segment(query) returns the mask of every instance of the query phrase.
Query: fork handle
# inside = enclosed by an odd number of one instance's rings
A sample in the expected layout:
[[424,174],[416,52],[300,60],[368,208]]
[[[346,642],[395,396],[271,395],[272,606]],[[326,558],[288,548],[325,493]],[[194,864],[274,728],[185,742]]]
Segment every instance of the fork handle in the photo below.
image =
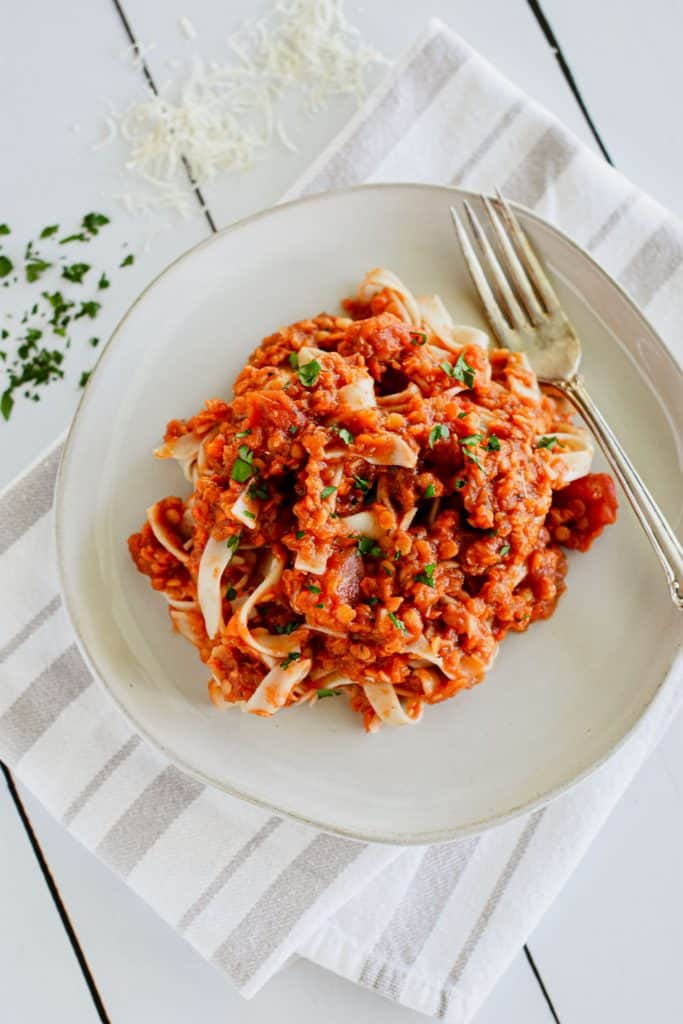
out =
[[591,398],[580,376],[576,375],[570,381],[552,381],[553,386],[558,390],[577,408],[595,436],[620,483],[664,570],[672,600],[677,607],[683,610],[683,547],[610,427]]

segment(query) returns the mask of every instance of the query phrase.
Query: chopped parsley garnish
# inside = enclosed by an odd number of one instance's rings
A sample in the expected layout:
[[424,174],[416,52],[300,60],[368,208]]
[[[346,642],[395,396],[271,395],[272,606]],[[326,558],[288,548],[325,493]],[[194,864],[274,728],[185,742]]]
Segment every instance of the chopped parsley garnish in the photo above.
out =
[[329,485],[323,488],[321,492],[321,497],[323,500],[335,493],[338,487]]
[[59,229],[59,225],[56,224],[47,226],[41,231],[40,235],[40,239],[44,239],[52,236],[57,233]]
[[405,634],[408,632],[407,628],[403,622],[393,612],[389,612],[389,618],[394,626]]
[[393,560],[396,562],[402,557],[402,552],[398,550],[394,552]]
[[415,576],[415,580],[433,588],[434,584],[433,574],[436,567],[436,563],[430,563],[425,566],[422,572],[421,572]]
[[455,487],[459,490],[465,487],[466,482],[464,479],[460,478],[455,481],[456,482]]
[[477,466],[483,473],[484,468],[477,456],[472,452],[465,448],[464,453],[466,458]]
[[298,426],[293,424],[288,429],[288,430],[291,435],[295,435],[296,434],[298,430]]
[[321,594],[321,588],[314,584],[309,584],[305,587],[308,591],[314,594]]
[[269,493],[265,484],[258,485],[254,482],[250,487],[248,492],[249,496],[257,497],[262,500],[267,500],[269,497]]
[[254,471],[252,466],[254,454],[252,450],[245,445],[240,445],[238,451],[238,457],[235,461],[232,468],[231,475],[232,480],[239,482],[246,482],[252,475]]
[[92,212],[87,214],[83,217],[82,224],[83,228],[92,235],[97,235],[100,227],[104,226],[110,222],[108,217],[100,213]]
[[369,481],[357,475],[354,475],[354,480],[355,486],[359,489],[364,493],[367,493],[370,489],[371,485]]
[[306,531],[302,530],[298,530],[295,535],[297,540],[298,540],[302,539],[305,535]]
[[314,359],[303,365],[299,365],[298,370],[298,376],[302,385],[306,387],[313,387],[317,382],[321,369],[320,364]]
[[353,443],[354,438],[350,431],[343,427],[342,428],[338,428],[336,432],[341,439],[345,444],[350,445]]
[[83,232],[70,235],[60,240],[59,244],[62,245],[67,244],[73,241],[87,242],[89,239]]
[[372,596],[365,599],[364,603],[369,604],[367,605],[373,606],[379,603],[379,598],[375,597],[376,596]]
[[486,446],[489,450],[494,451],[498,451],[501,447],[500,442],[497,436],[492,434],[489,438]]
[[240,438],[245,437],[251,434],[251,430],[252,429],[248,428],[247,429],[240,431],[235,434],[235,438]]
[[240,534],[234,534],[227,539],[226,545],[234,554],[237,550],[239,546],[240,542]]
[[85,371],[81,373],[79,383],[79,387],[84,388],[88,381],[90,376],[90,372],[85,372]]
[[453,378],[462,383],[468,388],[473,388],[476,373],[475,369],[468,364],[465,359],[464,354],[461,353],[456,362],[451,375]]
[[81,263],[76,263],[69,266],[65,266],[62,271],[62,277],[67,280],[76,283],[82,283],[85,274],[91,269],[89,264]]
[[317,690],[317,696],[321,699],[328,697],[340,696],[342,691],[331,689],[327,689],[325,688]]
[[292,620],[282,625],[276,625],[274,628],[277,635],[289,635],[301,625],[301,620]]
[[110,287],[110,282],[105,273],[102,273],[98,282],[98,289],[102,290],[106,289]]
[[411,343],[415,346],[421,346],[425,345],[427,341],[427,337],[426,333],[422,332],[411,332],[410,335]]
[[128,254],[120,264],[120,268],[124,268],[130,266],[134,263],[134,258],[133,254]]
[[460,413],[459,413],[457,417],[458,419],[462,419],[466,418],[469,414],[469,411],[464,411]]
[[34,343],[42,337],[42,331],[38,329],[32,328],[28,328],[26,335],[26,340],[30,343]]
[[245,517],[250,518],[248,519],[255,520],[257,516],[253,513],[245,509],[244,513]]
[[90,345],[93,347],[97,347],[99,344],[100,339],[96,337],[91,337],[90,340]]
[[11,392],[8,388],[2,395],[0,399],[0,412],[5,420],[9,419],[14,403]]
[[287,656],[281,663],[280,667],[283,669],[287,669],[292,663],[301,659],[301,651],[291,651]]
[[232,601],[237,597],[237,592],[234,587],[230,586],[227,590],[225,596],[228,601]]
[[483,434],[474,433],[465,437],[461,439],[459,443],[464,447],[470,447],[475,446],[483,440]]
[[46,261],[38,259],[34,259],[26,264],[25,269],[26,278],[27,282],[32,283],[39,279],[42,274],[53,265]]
[[4,255],[0,255],[0,278],[3,278],[9,275],[13,269],[13,263],[8,257]]
[[315,606],[316,608],[321,609],[325,607],[324,603],[322,602],[315,604]]
[[424,492],[424,498],[435,498],[435,489],[433,484],[429,484],[426,488]]
[[435,443],[440,440],[448,440],[450,436],[450,428],[445,424],[436,424],[431,430],[429,434],[429,447],[433,448]]
[[382,557],[383,552],[380,546],[376,544],[373,538],[366,536],[361,536],[357,542],[357,550],[362,555],[369,555],[373,557]]
[[299,358],[297,352],[291,352],[288,357],[290,366],[293,370],[297,370],[299,367]]
[[509,554],[511,547],[509,543],[505,543],[501,548],[499,553],[501,558]]
[[558,443],[557,437],[553,435],[551,436],[543,436],[539,439],[536,446],[540,449],[546,448],[547,449],[552,449],[553,446]]
[[100,303],[90,300],[92,301],[82,302],[79,312],[75,314],[74,319],[78,319],[82,317],[87,316],[93,319],[96,317],[101,307]]
[[386,575],[390,577],[393,575],[392,570],[386,563],[383,563],[382,568]]
[[4,224],[0,224],[0,235],[7,235],[11,233],[11,229],[9,227],[6,223],[2,223]]

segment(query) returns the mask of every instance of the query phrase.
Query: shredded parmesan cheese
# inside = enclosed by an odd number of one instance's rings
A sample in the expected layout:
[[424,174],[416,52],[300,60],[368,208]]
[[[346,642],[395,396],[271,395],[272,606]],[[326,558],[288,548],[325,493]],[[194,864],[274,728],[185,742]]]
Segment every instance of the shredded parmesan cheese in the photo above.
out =
[[[184,214],[192,201],[187,172],[200,187],[223,172],[246,169],[266,157],[273,142],[290,151],[297,151],[278,112],[281,101],[292,92],[299,94],[309,115],[322,110],[333,95],[353,95],[359,100],[365,95],[367,70],[388,61],[378,52],[361,41],[358,31],[348,23],[339,0],[279,0],[264,17],[248,21],[228,39],[229,61],[203,61],[196,56],[188,72],[118,115],[107,118],[104,136],[97,149],[120,136],[129,149],[124,168],[150,186],[142,197],[127,191],[118,197],[130,211],[169,206]],[[179,22],[188,39],[196,36],[193,25],[184,16]],[[139,47],[125,55],[140,61],[152,47]]]

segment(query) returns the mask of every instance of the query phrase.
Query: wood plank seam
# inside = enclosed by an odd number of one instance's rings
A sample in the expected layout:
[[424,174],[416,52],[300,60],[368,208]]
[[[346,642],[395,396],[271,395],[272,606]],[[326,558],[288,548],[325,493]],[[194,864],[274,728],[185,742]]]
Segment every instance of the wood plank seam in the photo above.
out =
[[104,1024],[111,1024],[110,1020],[93,975],[78,939],[64,902],[41,847],[8,767],[4,762],[0,761],[0,769],[5,779],[9,792],[43,876],[45,882],[69,941],[88,989],[100,1021]]
[[[148,86],[157,97],[159,95],[158,88],[147,63],[140,49],[139,44],[132,29],[130,22],[119,0],[112,0],[125,32],[137,56],[144,77]],[[216,225],[212,215],[206,203],[201,189],[194,179],[190,165],[187,159],[184,155],[181,159],[189,181],[193,191],[212,233],[217,233]]]

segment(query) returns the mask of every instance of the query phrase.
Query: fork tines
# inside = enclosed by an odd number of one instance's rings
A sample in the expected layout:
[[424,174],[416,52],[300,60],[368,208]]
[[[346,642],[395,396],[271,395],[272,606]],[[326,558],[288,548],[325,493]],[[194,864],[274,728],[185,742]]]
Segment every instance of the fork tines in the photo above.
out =
[[509,340],[510,331],[524,328],[530,324],[537,327],[548,317],[560,309],[559,301],[509,204],[498,191],[494,200],[486,196],[481,197],[498,250],[497,254],[470,203],[464,202],[473,237],[483,259],[484,265],[476,254],[461,218],[453,206],[450,210],[467,266],[493,329],[503,343]]

